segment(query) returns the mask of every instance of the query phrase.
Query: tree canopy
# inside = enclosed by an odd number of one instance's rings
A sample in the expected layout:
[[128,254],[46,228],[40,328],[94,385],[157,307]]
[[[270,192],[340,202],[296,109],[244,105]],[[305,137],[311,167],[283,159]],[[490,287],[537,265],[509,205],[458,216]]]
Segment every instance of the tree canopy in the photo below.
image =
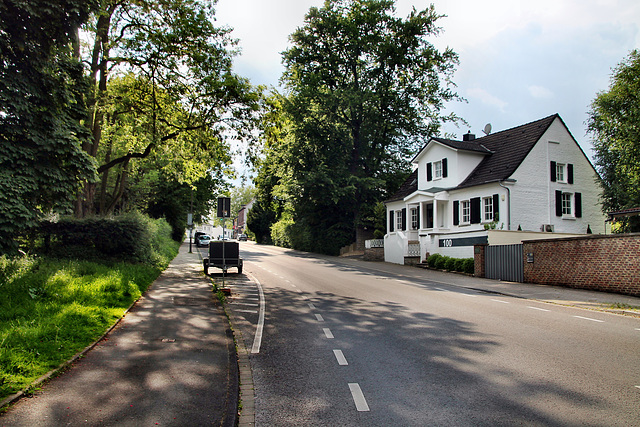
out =
[[[595,163],[601,178],[602,195],[601,196],[603,212],[617,211],[640,206],[640,52],[634,49],[613,71],[610,85],[608,90],[600,92],[592,102],[588,120],[588,130],[593,139]],[[624,220],[619,231],[640,231],[640,217]]]
[[458,99],[451,78],[459,57],[450,49],[439,51],[427,40],[440,32],[435,22],[440,18],[432,6],[422,11],[413,10],[406,19],[395,17],[394,0],[331,0],[321,8],[311,8],[305,19],[305,24],[290,36],[292,46],[283,53],[285,94],[276,94],[272,100],[272,113],[266,115],[263,124],[266,158],[261,164],[257,184],[262,193],[257,204],[264,209],[280,210],[278,214],[286,223],[292,247],[336,254],[339,247],[353,242],[356,227],[374,227],[375,206],[399,186],[409,170],[408,160],[427,139],[437,133],[442,123],[457,117],[443,114],[445,102]]
[[117,187],[126,184],[125,179],[133,164],[152,155],[165,157],[165,173],[172,173],[179,182],[192,183],[202,178],[213,169],[225,169],[230,163],[228,138],[250,138],[250,129],[259,105],[260,90],[254,90],[247,80],[234,74],[231,68],[236,42],[229,37],[230,29],[214,27],[214,3],[192,0],[105,0],[85,29],[88,42],[83,54],[92,88],[88,101],[91,110],[86,122],[94,138],[83,149],[98,162],[102,189],[89,181],[76,204],[76,215],[81,216],[94,212],[109,213],[109,207],[117,203],[122,191]]
[[84,75],[82,65],[74,58],[72,46],[76,43],[77,30],[87,20],[95,2],[90,0],[62,0],[54,2],[42,0],[1,0],[0,5],[0,117],[0,254],[16,250],[16,236],[35,225],[40,218],[52,211],[68,208],[82,181],[94,182],[95,178],[95,166],[92,158],[81,150],[82,145],[89,142],[91,136],[81,122],[86,116]]

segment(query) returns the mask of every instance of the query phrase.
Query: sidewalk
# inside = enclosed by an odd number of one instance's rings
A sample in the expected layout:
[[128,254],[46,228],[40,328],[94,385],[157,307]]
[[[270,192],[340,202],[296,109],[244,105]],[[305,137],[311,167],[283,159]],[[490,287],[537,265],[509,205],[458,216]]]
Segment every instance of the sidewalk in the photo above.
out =
[[[475,277],[466,275],[435,270],[423,269],[411,266],[400,265],[373,261],[366,261],[356,258],[347,258],[341,257],[340,260],[360,265],[364,268],[373,266],[386,272],[434,281],[464,288],[516,297],[536,300],[551,303],[597,310],[603,310],[620,314],[640,316],[640,297],[557,286],[509,282]],[[624,307],[635,307],[635,310]]]
[[47,383],[31,398],[22,398],[0,418],[0,426],[118,425],[123,426],[160,425],[164,426],[209,425],[234,426],[237,418],[238,388],[238,370],[234,344],[228,320],[211,291],[211,283],[202,274],[202,265],[197,253],[188,254],[189,246],[187,242],[181,246],[179,254],[153,284],[147,292],[111,332],[67,371]]

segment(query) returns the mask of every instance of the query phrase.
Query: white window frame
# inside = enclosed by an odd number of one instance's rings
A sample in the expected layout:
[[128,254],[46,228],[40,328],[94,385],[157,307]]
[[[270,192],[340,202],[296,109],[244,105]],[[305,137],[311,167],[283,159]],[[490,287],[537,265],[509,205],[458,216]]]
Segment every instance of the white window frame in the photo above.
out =
[[566,164],[560,163],[556,163],[556,181],[560,183],[566,183],[567,181],[567,169]]
[[573,201],[573,193],[563,192],[561,197],[562,209],[562,216],[565,217],[572,217],[574,216]]
[[464,200],[460,201],[460,223],[461,225],[465,225],[470,224],[471,216],[470,218],[471,213],[470,200]]
[[443,170],[442,165],[442,161],[437,161],[433,163],[433,171],[434,169],[433,178],[434,180],[438,179],[442,179]]
[[412,208],[410,209],[411,223],[411,229],[415,230],[418,229],[418,209],[416,208]]
[[396,231],[403,231],[402,210],[397,210],[395,214],[396,216]]
[[493,196],[489,196],[491,197],[485,197],[484,196],[482,205],[483,213],[483,222],[492,222],[494,219],[494,217]]

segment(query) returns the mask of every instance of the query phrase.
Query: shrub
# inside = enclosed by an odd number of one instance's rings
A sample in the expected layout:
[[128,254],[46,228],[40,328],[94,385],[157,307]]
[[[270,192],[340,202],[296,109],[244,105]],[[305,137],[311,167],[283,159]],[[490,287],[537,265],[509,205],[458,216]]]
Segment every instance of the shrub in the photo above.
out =
[[436,261],[435,266],[436,269],[440,269],[441,270],[446,268],[446,264],[449,258],[451,257],[446,256],[442,256]]
[[443,256],[438,253],[437,253],[430,255],[427,259],[427,263],[430,268],[436,268],[436,264],[441,257]]
[[48,222],[42,223],[40,229],[44,239],[44,253],[56,258],[113,261],[121,261],[151,263],[165,263],[160,259],[172,255],[166,252],[177,245],[170,243],[172,230],[168,223],[164,219],[154,220],[137,212],[110,218],[92,217],[83,219],[63,218],[57,222]]
[[462,270],[464,273],[473,274],[475,270],[475,263],[473,258],[467,258],[463,260],[463,270]]
[[292,248],[291,241],[291,229],[294,223],[292,218],[284,214],[281,219],[273,224],[270,229],[271,233],[271,239],[275,245],[288,248]]
[[445,269],[449,271],[456,271],[455,267],[456,265],[457,259],[455,258],[447,257],[444,268]]

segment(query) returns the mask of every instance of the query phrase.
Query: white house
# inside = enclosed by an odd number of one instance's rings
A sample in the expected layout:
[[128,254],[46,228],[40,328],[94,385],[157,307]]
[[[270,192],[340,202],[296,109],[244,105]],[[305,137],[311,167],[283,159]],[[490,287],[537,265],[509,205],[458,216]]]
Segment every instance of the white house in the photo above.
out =
[[403,264],[406,256],[425,258],[426,253],[437,253],[462,258],[473,257],[473,244],[488,242],[488,229],[528,231],[548,233],[584,234],[588,232],[603,233],[605,217],[600,208],[596,171],[558,114],[476,139],[472,134],[465,135],[462,142],[433,137],[412,160],[415,170],[392,198],[386,201],[387,215],[387,233],[384,239],[385,261]]

